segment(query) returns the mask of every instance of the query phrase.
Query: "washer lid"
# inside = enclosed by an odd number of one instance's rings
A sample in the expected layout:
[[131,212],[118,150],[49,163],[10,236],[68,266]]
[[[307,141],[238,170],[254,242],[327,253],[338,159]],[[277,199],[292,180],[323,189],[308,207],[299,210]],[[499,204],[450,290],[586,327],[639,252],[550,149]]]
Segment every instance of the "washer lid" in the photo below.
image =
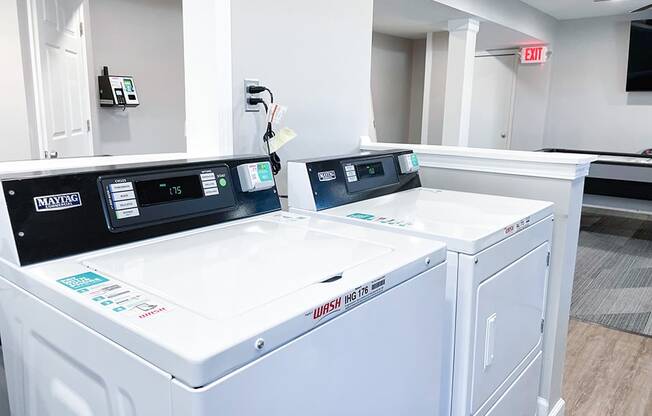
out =
[[309,228],[262,220],[249,222],[119,251],[84,260],[83,265],[162,298],[211,320],[227,320],[296,291],[341,274],[346,270],[391,252],[392,248],[362,240],[348,238]]
[[321,211],[320,214],[368,224],[373,226],[397,228],[422,237],[430,237],[447,244],[448,250],[473,255],[552,214],[553,204],[549,202],[489,195],[423,188],[417,188]]

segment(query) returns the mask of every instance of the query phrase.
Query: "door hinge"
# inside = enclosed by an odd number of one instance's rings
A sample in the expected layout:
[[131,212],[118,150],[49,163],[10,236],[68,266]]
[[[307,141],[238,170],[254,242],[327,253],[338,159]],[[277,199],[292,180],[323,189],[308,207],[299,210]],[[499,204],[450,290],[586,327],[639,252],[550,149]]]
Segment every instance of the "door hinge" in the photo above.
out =
[[80,37],[84,35],[84,29],[83,22],[80,22],[79,25]]
[[544,333],[545,319],[542,319],[541,322],[540,331],[542,335]]
[[551,252],[548,252],[547,255],[547,260],[546,260],[548,268],[550,266],[551,254]]
[[89,119],[88,118],[86,125],[87,123],[87,132],[90,132],[91,130],[91,123]]

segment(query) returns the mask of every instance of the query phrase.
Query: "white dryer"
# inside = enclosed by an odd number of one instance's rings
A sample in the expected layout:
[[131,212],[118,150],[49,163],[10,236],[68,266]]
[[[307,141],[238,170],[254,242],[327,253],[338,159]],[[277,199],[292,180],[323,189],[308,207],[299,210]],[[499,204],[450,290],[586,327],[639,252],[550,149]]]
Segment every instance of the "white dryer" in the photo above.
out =
[[317,215],[322,218],[398,232],[402,234],[444,241],[448,248],[448,286],[449,312],[456,325],[449,330],[455,334],[454,383],[452,394],[452,416],[534,416],[537,410],[537,397],[541,367],[543,322],[553,220],[551,203],[546,202],[424,188],[420,186],[418,157],[410,151],[388,151],[384,152],[366,152],[354,155],[290,162],[288,168],[289,207],[291,212]]
[[400,415],[447,415],[451,376],[448,364],[453,350],[445,319],[445,247],[443,243],[281,211],[268,158],[244,157],[220,160],[190,160],[22,174],[1,179],[0,208],[0,329],[13,416],[207,416]]

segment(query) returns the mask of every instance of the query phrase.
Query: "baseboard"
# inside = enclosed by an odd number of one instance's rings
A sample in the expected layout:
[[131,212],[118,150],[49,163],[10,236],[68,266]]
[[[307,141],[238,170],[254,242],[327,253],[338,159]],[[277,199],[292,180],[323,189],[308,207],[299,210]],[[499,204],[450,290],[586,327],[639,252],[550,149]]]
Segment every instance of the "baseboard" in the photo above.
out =
[[549,402],[545,399],[541,397],[538,397],[537,402],[537,416],[564,416],[565,410],[565,401],[560,398],[553,408],[549,412]]
[[564,416],[565,412],[565,402],[564,400],[560,398],[558,402],[555,405],[550,412],[548,416]]

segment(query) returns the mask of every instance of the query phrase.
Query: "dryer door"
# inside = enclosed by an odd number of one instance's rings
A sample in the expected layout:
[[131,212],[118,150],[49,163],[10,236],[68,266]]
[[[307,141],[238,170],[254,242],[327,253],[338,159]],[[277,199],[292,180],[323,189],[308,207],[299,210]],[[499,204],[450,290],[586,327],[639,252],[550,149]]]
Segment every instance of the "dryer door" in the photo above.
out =
[[[475,413],[507,379],[512,380],[519,375],[514,373],[517,368],[521,369],[529,363],[522,362],[541,349],[542,333],[541,329],[547,280],[547,268],[548,243],[539,246],[478,285],[476,301],[475,340],[473,360],[472,412]],[[502,386],[501,391],[509,386]]]

